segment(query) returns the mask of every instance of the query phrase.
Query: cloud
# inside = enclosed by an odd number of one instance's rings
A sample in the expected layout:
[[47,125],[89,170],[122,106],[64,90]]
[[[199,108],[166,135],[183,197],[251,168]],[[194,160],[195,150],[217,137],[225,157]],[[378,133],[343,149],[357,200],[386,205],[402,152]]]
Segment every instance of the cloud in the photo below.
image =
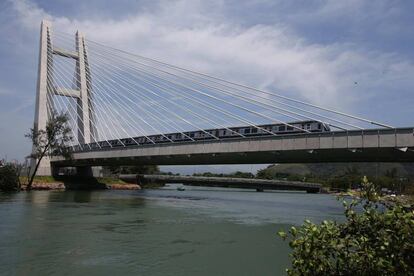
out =
[[[14,7],[22,24],[31,29],[36,29],[42,17],[52,20],[56,31],[69,32],[73,33],[76,28],[81,29],[91,39],[144,55],[161,59],[170,63],[246,83],[255,87],[279,91],[284,94],[330,107],[353,111],[355,103],[360,101],[360,91],[352,92],[355,82],[379,87],[390,79],[395,79],[401,72],[398,68],[403,66],[408,74],[414,72],[414,65],[396,56],[359,48],[345,43],[327,45],[313,44],[300,37],[288,27],[282,24],[270,25],[256,25],[246,28],[224,21],[218,21],[214,14],[207,16],[202,15],[206,8],[202,1],[181,1],[165,2],[154,12],[137,13],[119,20],[105,19],[83,20],[51,15],[28,1],[14,1]],[[340,4],[335,1],[329,1],[326,5],[319,8],[314,14],[325,17],[343,10],[349,11],[363,9],[362,4],[358,1]],[[368,99],[372,92],[365,95]]]
[[8,90],[3,88],[0,88],[0,96],[9,95],[12,93]]

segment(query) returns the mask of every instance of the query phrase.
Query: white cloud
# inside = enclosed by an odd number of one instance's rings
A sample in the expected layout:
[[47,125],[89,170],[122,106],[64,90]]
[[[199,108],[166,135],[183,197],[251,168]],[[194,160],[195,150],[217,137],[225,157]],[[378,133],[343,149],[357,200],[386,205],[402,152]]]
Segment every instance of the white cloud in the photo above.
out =
[[[124,49],[211,74],[225,77],[260,88],[279,91],[284,94],[302,98],[323,105],[352,111],[352,105],[359,100],[359,92],[354,93],[351,91],[355,82],[368,83],[373,86],[382,86],[381,81],[395,78],[401,72],[397,69],[403,65],[407,72],[414,72],[413,65],[395,56],[358,49],[352,45],[342,44],[323,45],[311,44],[299,37],[286,26],[280,25],[265,26],[261,25],[244,28],[225,21],[218,21],[213,17],[202,16],[205,6],[201,1],[183,1],[169,2],[154,13],[139,13],[117,21],[109,19],[93,20],[75,20],[64,17],[54,17],[27,1],[13,1],[21,23],[31,29],[37,29],[40,19],[45,18],[52,20],[56,31],[74,32],[74,28],[80,29],[92,39]],[[338,4],[334,1],[322,7],[316,14],[323,15],[345,10],[360,9],[362,4],[357,1],[350,4]],[[378,70],[382,71],[380,80],[377,76]],[[341,97],[345,93],[347,97]]]

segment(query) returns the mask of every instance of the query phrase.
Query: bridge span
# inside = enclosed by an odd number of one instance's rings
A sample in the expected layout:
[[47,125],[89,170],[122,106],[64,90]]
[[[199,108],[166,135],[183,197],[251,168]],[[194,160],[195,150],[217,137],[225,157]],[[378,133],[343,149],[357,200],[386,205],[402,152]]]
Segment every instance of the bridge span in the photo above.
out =
[[96,151],[86,151],[73,153],[73,158],[69,160],[59,157],[51,159],[51,163],[54,167],[79,166],[132,165],[185,165],[208,164],[237,164],[282,163],[311,163],[334,162],[414,162],[414,128],[339,131],[335,132],[286,135],[280,136],[201,141],[134,146],[104,149]]
[[244,178],[220,177],[183,176],[165,175],[131,175],[119,175],[120,179],[124,180],[135,181],[139,184],[154,183],[159,183],[163,184],[170,183],[181,183],[185,185],[196,186],[222,187],[233,188],[256,189],[256,191],[273,190],[286,190],[305,191],[309,193],[319,193],[322,185],[315,183],[310,183],[293,181],[258,179]]

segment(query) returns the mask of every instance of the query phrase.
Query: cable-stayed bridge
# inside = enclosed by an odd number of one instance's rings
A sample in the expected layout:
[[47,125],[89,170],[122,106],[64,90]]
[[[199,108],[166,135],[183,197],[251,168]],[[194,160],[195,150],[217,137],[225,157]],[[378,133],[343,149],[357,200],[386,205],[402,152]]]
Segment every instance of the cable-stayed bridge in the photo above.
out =
[[396,128],[390,125],[283,95],[278,93],[254,88],[117,49],[89,40],[79,32],[74,35],[52,31],[51,23],[42,21],[41,31],[35,127],[44,130],[48,118],[53,113],[67,112],[74,139],[69,146],[74,150],[73,159],[56,158],[43,161],[38,174],[51,174],[50,163],[55,167],[73,166],[86,168],[91,166],[156,164],[161,165],[286,163],[321,162],[414,162],[414,128]]

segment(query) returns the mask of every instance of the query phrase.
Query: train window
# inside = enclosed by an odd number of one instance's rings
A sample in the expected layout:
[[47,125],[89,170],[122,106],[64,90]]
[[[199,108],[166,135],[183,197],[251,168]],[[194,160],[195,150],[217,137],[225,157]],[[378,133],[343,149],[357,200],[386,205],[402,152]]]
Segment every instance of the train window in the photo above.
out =
[[194,138],[194,133],[190,133],[189,136],[192,138]]
[[288,131],[292,131],[293,129],[293,127],[289,126],[287,126],[286,130]]
[[284,125],[280,126],[279,127],[279,131],[285,131],[286,130],[286,126]]
[[306,130],[310,130],[311,129],[311,125],[312,124],[308,123],[306,125]]
[[321,123],[318,123],[318,129],[321,129],[322,128]]
[[251,131],[251,133],[257,133],[257,128],[252,128]]
[[246,134],[250,134],[250,128],[246,128],[245,130],[244,128],[244,133]]

